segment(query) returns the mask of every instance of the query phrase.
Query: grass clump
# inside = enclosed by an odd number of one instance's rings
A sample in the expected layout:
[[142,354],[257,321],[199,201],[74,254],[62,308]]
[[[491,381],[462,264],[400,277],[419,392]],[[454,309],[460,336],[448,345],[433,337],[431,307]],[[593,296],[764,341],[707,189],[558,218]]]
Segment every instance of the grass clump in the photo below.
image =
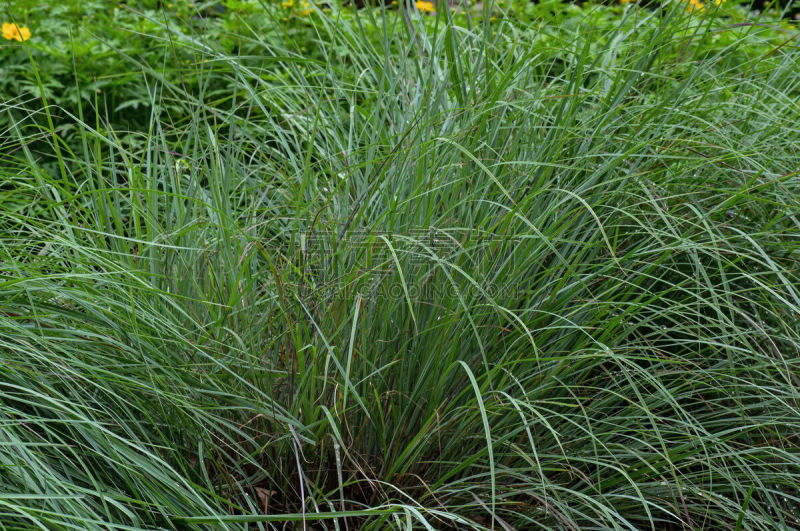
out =
[[[798,525],[800,293],[798,231],[799,172],[798,45],[772,25],[734,24],[710,10],[700,17],[677,5],[656,13],[627,7],[619,19],[586,9],[554,28],[512,18],[456,20],[443,10],[432,16],[368,10],[347,19],[316,10],[311,38],[241,31],[238,54],[181,25],[158,23],[162,61],[126,56],[130,68],[139,68],[148,98],[146,128],[123,131],[103,119],[101,101],[69,113],[38,100],[3,100],[4,127],[0,172],[0,487],[0,524],[10,528],[270,528],[387,529],[791,528]],[[175,53],[195,56],[181,83],[169,68]]]

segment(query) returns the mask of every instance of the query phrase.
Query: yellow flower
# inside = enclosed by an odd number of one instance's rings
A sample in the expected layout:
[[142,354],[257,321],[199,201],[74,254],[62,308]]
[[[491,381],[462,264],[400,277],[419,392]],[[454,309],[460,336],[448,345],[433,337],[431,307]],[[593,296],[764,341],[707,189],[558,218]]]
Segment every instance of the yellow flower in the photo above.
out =
[[705,8],[705,4],[700,0],[683,0],[688,3],[686,11],[690,13],[695,12],[702,12]]
[[31,35],[30,29],[24,26],[21,27],[15,24],[9,23],[2,23],[2,36],[8,40],[14,40],[21,42],[30,39]]
[[620,0],[620,2],[623,6],[624,5],[631,3],[635,3],[637,1],[635,0]]
[[313,11],[309,2],[305,0],[303,0],[301,5],[302,9],[297,13],[301,16],[306,16],[310,15]]
[[426,12],[431,13],[435,11],[435,5],[431,2],[421,0],[416,2],[417,9],[421,12]]

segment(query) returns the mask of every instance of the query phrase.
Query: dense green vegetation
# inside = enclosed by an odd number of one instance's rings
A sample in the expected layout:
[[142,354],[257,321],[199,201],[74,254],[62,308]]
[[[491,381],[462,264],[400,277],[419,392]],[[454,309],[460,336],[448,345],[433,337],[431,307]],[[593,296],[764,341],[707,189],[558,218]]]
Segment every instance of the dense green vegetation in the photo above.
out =
[[790,22],[730,5],[668,3],[660,7],[508,3],[435,10],[246,1],[141,3],[135,9],[103,1],[37,2],[10,2],[5,19],[30,28],[30,39],[3,40],[0,102],[0,529],[610,529],[784,529],[800,527],[800,40]]

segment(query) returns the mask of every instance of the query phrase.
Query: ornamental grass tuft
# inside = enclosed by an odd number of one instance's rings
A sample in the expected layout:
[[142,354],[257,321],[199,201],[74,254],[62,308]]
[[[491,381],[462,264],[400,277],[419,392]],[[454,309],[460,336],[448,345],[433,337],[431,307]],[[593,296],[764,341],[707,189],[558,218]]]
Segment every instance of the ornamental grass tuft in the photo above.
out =
[[[800,117],[797,43],[771,24],[731,22],[718,8],[693,17],[677,2],[660,11],[602,6],[549,15],[531,6],[530,21],[506,11],[498,24],[488,24],[493,9],[413,18],[381,7],[354,12],[337,7],[282,25],[279,3],[190,21],[142,16],[137,35],[148,40],[141,54],[122,53],[113,40],[89,57],[119,60],[111,76],[127,76],[128,83],[77,86],[75,103],[52,92],[34,45],[26,58],[39,83],[0,100],[0,333],[0,527],[18,529],[606,529],[786,529],[800,526],[800,244]],[[114,109],[115,98],[138,87],[147,105]]]

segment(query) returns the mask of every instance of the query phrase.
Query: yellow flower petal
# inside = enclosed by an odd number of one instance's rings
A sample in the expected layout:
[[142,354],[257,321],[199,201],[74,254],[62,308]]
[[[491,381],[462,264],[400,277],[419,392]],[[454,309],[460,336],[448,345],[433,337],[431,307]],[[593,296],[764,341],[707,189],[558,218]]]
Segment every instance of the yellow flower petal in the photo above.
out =
[[417,9],[421,12],[427,12],[431,13],[435,11],[435,5],[431,2],[421,0],[416,2]]
[[9,23],[3,23],[1,29],[3,38],[20,42],[27,40],[31,37],[31,33],[28,27],[23,26],[21,27],[15,24]]
[[4,39],[10,40],[14,39],[14,35],[17,34],[13,25],[9,23],[2,23],[2,35]]

